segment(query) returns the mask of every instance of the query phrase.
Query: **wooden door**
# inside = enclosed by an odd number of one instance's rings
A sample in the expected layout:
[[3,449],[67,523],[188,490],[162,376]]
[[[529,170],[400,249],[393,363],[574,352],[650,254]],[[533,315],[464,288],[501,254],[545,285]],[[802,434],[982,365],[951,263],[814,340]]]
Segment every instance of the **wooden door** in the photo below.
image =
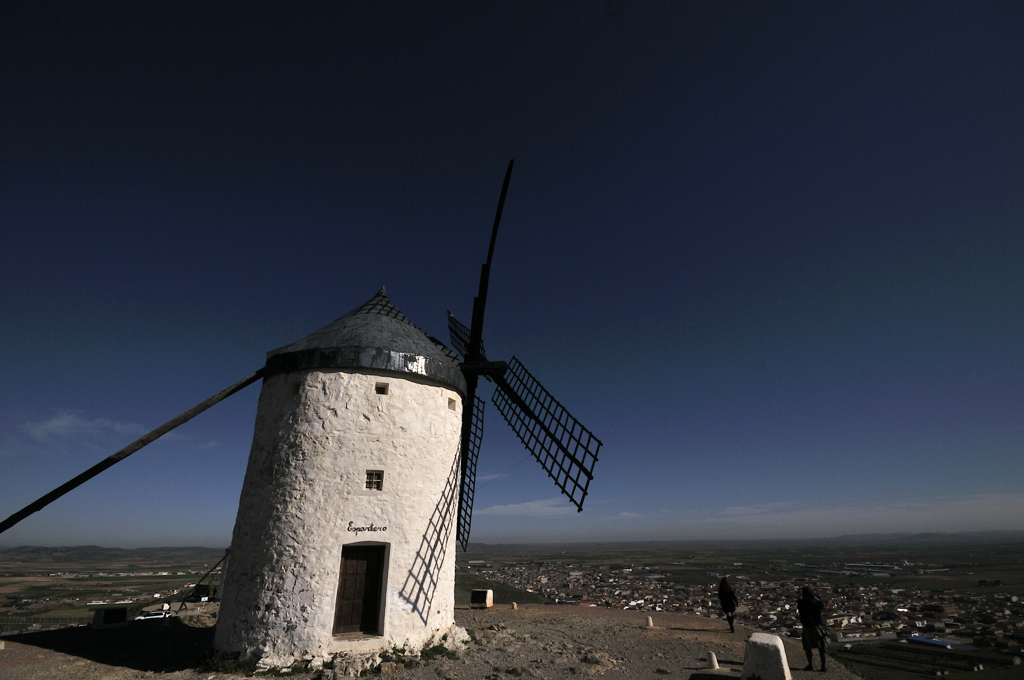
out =
[[343,549],[333,634],[356,632],[379,634],[378,626],[382,592],[382,583],[384,556],[384,546],[345,546]]

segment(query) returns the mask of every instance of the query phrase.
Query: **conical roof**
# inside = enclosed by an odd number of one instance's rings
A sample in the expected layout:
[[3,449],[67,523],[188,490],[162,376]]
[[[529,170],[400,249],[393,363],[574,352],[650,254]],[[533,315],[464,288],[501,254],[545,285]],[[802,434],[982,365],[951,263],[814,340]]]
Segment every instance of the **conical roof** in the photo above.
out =
[[455,353],[413,323],[392,304],[383,286],[370,300],[331,323],[295,343],[267,352],[266,375],[303,370],[330,368],[361,368],[417,374],[445,384],[465,395],[466,385]]

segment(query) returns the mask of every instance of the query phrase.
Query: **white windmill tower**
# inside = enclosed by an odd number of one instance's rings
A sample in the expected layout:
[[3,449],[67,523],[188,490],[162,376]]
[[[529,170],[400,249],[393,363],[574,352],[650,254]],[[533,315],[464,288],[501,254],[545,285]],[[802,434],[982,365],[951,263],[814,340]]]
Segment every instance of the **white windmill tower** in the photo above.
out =
[[325,658],[336,652],[371,653],[398,646],[417,648],[449,631],[454,622],[455,503],[459,480],[459,441],[466,384],[454,354],[409,321],[380,290],[371,300],[310,336],[268,354],[251,451],[240,501],[215,637],[215,648],[222,653],[259,657],[264,665],[284,666],[296,659]]

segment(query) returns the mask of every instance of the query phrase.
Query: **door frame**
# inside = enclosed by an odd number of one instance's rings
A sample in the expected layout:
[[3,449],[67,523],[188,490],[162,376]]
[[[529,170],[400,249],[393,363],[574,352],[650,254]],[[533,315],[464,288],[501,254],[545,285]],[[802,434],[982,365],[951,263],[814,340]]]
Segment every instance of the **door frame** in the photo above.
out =
[[[372,541],[343,543],[337,561],[337,568],[335,580],[335,589],[333,594],[331,623],[332,635],[335,639],[342,639],[354,637],[378,637],[384,635],[385,617],[387,606],[387,590],[391,547],[391,543]],[[337,602],[338,594],[341,584],[342,569],[344,564],[344,550],[348,547],[358,548],[365,547],[382,548],[383,555],[381,568],[380,589],[378,596],[378,618],[375,632],[362,631],[346,633],[333,633],[334,623],[337,612]]]

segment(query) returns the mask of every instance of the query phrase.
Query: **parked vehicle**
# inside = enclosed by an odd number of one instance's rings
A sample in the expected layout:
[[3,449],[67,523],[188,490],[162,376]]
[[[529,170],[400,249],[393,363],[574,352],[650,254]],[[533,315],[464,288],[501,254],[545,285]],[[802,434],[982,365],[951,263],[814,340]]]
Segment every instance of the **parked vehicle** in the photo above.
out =
[[142,620],[157,619],[168,618],[172,616],[171,611],[162,611],[158,610],[156,611],[142,612],[140,615],[135,617],[135,620]]

